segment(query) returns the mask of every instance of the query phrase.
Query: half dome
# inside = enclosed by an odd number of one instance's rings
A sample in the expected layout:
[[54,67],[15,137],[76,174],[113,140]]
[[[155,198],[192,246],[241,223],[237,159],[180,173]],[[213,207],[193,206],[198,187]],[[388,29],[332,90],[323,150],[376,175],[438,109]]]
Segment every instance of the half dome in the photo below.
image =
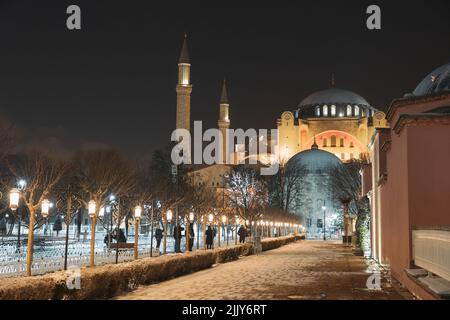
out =
[[448,63],[436,69],[423,79],[416,88],[413,93],[416,96],[421,96],[450,90],[450,63]]
[[326,173],[342,164],[339,158],[333,154],[324,150],[319,149],[313,146],[313,148],[298,153],[291,158],[287,163],[287,168],[294,166],[298,168],[303,168],[309,173]]

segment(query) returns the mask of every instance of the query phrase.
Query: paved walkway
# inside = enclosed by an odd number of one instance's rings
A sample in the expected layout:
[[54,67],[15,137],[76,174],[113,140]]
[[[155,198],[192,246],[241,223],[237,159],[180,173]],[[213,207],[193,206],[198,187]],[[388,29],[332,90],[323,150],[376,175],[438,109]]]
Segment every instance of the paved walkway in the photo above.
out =
[[126,295],[118,297],[118,299],[227,299],[235,300],[240,299],[373,299],[412,299],[411,295],[400,287],[386,275],[381,274],[381,290],[367,290],[366,281],[372,273],[369,269],[368,261],[360,257],[353,255],[350,249],[343,247],[341,243],[329,241],[301,241],[254,256],[244,257],[234,262],[216,265],[212,268],[156,284],[142,287]]

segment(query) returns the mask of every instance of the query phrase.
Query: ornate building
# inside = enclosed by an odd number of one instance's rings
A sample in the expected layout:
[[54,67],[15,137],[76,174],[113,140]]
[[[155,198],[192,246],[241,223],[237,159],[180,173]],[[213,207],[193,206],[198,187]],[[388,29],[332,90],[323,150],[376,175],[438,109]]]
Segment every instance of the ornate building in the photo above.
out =
[[285,111],[277,121],[278,135],[278,150],[280,159],[285,162],[298,152],[310,149],[315,138],[319,148],[332,153],[343,161],[367,157],[368,151],[368,145],[375,128],[387,126],[384,113],[375,109],[361,96],[351,91],[334,88],[334,80],[331,88],[313,93],[302,100],[295,111]]
[[450,174],[448,167],[450,161],[450,63],[435,70],[420,83],[413,92],[393,101],[388,109],[387,118],[391,127],[377,129],[369,140],[370,162],[362,172],[363,195],[369,196],[371,207],[371,243],[372,257],[377,261],[390,267],[392,275],[417,296],[424,299],[435,299],[447,295],[450,289]]

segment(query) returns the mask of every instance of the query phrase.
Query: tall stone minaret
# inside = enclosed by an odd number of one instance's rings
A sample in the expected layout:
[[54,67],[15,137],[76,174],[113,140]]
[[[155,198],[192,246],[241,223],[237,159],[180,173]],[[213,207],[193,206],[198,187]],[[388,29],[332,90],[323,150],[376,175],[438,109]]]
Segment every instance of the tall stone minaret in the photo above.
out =
[[183,45],[181,51],[178,63],[178,83],[176,87],[177,97],[176,125],[176,129],[182,128],[190,130],[190,98],[192,90],[192,86],[190,82],[190,67],[191,67],[188,49],[187,44],[187,36],[185,33]]
[[229,110],[229,105],[225,79],[224,78],[220,102],[220,111],[218,123],[219,130],[221,131],[223,139],[222,151],[223,157],[223,162],[226,163],[227,151],[228,146],[227,131],[230,125]]

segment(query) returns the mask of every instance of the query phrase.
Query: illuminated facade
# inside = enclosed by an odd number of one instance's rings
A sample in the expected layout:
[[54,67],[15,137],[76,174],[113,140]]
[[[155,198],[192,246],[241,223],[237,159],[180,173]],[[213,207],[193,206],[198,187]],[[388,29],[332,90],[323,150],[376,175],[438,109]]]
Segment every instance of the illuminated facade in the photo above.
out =
[[316,92],[305,98],[294,111],[285,111],[277,121],[278,135],[278,148],[279,156],[282,161],[287,161],[297,153],[311,148],[315,137],[318,147],[333,154],[343,161],[354,159],[366,158],[368,154],[368,145],[375,128],[387,126],[385,114],[375,109],[362,97],[354,92],[338,89],[334,87]]

